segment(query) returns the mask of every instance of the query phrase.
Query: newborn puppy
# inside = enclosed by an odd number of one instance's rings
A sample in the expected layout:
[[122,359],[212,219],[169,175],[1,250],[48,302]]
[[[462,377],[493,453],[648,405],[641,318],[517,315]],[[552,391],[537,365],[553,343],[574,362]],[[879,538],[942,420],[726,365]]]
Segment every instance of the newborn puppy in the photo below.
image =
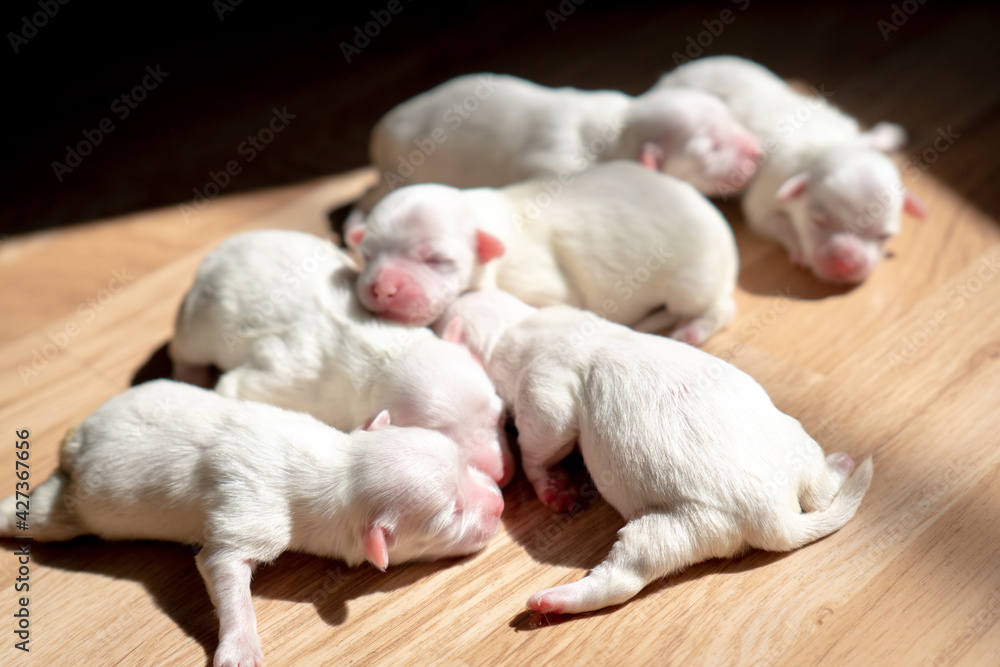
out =
[[535,310],[502,291],[481,291],[460,297],[435,326],[453,335],[462,330],[471,351],[481,359],[516,421],[524,471],[541,501],[556,511],[568,509],[578,497],[565,470],[556,466],[578,444],[586,466],[601,494],[627,521],[608,557],[581,581],[536,593],[527,603],[538,612],[579,613],[621,603],[636,595],[647,583],[702,560],[735,556],[750,546],[778,552],[794,549],[839,529],[853,516],[871,481],[873,467],[869,457],[858,468],[845,452],[826,455],[795,419],[779,411],[759,384],[737,368],[700,350],[662,337],[639,333],[567,306]]
[[733,234],[719,211],[690,185],[630,162],[619,161],[596,166],[562,181],[535,180],[495,190],[487,188],[464,190],[433,184],[410,185],[391,194],[374,209],[366,226],[352,231],[352,239],[365,261],[357,287],[362,304],[385,317],[416,324],[432,323],[457,295],[467,290],[497,286],[534,305],[568,304],[595,311],[610,319],[650,332],[676,325],[673,337],[697,345],[728,322],[734,311],[733,295],[738,261]]
[[[304,414],[228,398],[185,384],[162,379],[135,387],[111,399],[65,436],[58,470],[30,493],[30,535],[38,541],[60,541],[91,533],[107,539],[152,539],[204,545],[195,558],[219,617],[220,631],[214,665],[262,665],[263,659],[251,597],[250,580],[256,564],[270,562],[287,549],[345,560],[349,566],[367,560],[383,571],[390,562],[453,557],[480,551],[497,529],[503,504],[498,487],[481,472],[462,464],[456,444],[435,431],[389,426],[389,413],[381,412],[367,430],[343,434]],[[15,536],[16,495],[0,501],[0,537]]]
[[480,365],[461,346],[438,339],[430,330],[384,322],[361,307],[355,295],[356,270],[353,261],[328,241],[306,233],[278,230],[259,230],[228,238],[204,260],[180,309],[169,351],[174,363],[174,378],[206,385],[206,365],[214,364],[224,371],[215,389],[224,396],[255,400],[309,413],[340,430],[351,430],[386,408],[399,426],[417,426],[440,431],[460,445],[471,463],[502,484],[513,474],[512,459],[506,444],[502,403]]
[[905,131],[891,123],[879,123],[867,132],[861,132],[856,120],[842,113],[821,98],[797,93],[776,75],[754,62],[731,56],[717,56],[688,62],[661,78],[655,90],[694,88],[720,96],[737,118],[757,136],[764,150],[764,159],[743,198],[743,208],[750,227],[778,241],[789,251],[793,263],[809,268],[819,278],[830,283],[857,283],[863,281],[881,260],[886,241],[899,232],[901,211],[923,218],[927,212],[917,198],[904,188],[898,169],[892,161],[880,152],[899,149],[905,141]]
[[587,168],[593,162],[617,159],[640,160],[668,174],[690,181],[704,193],[713,196],[738,173],[752,172],[760,150],[757,142],[717,98],[696,90],[664,90],[633,97],[617,91],[587,91],[569,87],[552,89],[510,75],[476,74],[454,78],[390,110],[371,131],[370,158],[380,173],[380,182],[357,207],[366,213],[381,198],[402,184],[435,182],[459,187],[498,187],[532,178],[564,176]]

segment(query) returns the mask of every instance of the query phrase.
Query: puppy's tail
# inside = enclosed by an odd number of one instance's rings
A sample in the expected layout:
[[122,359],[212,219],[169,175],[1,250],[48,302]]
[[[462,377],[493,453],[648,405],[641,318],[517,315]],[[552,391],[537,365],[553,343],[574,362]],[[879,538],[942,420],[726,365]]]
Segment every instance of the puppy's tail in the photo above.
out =
[[868,457],[858,466],[844,483],[830,505],[825,509],[795,515],[792,528],[788,535],[789,543],[786,549],[790,550],[798,548],[838,530],[854,516],[871,482],[873,475],[873,465],[872,458]]
[[[79,524],[72,512],[72,501],[67,492],[69,478],[61,466],[44,482],[33,489],[28,497],[15,495],[0,500],[0,538],[19,536],[29,536],[40,541],[59,541],[71,539],[87,532]],[[74,427],[65,435],[60,456],[62,462],[68,456],[72,457],[79,445]]]

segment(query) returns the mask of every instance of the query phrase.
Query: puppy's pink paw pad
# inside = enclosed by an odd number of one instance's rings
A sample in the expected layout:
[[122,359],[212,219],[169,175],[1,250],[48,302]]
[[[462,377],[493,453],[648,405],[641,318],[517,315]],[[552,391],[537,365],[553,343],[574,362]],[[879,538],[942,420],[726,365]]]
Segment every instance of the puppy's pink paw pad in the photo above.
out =
[[559,614],[563,613],[562,608],[555,599],[555,595],[544,593],[540,593],[531,597],[528,602],[528,608],[539,613],[554,613]]
[[579,498],[579,490],[573,486],[570,476],[566,470],[559,468],[553,468],[548,472],[548,476],[536,490],[540,501],[555,512],[566,512],[573,508]]
[[543,491],[540,500],[551,509],[556,512],[567,512],[571,510],[577,502],[579,497],[578,491],[574,488],[564,489],[554,489],[550,488]]

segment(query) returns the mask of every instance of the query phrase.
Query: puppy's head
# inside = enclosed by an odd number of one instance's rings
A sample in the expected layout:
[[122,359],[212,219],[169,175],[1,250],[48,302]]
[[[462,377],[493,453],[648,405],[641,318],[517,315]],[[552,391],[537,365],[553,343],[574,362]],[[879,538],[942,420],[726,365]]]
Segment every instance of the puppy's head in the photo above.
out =
[[639,160],[647,166],[691,183],[705,195],[716,196],[740,190],[755,173],[762,153],[760,143],[735,117],[719,98],[698,90],[679,88],[669,88],[648,93],[636,99],[636,109],[630,117],[630,131],[636,132],[640,149]]
[[495,289],[485,289],[466,293],[453,302],[432,326],[436,333],[445,339],[460,343],[468,348],[476,358],[484,362],[488,368],[493,349],[507,329],[535,313],[537,309],[526,304],[507,292]]
[[366,308],[386,318],[410,324],[424,325],[434,321],[447,305],[471,285],[476,267],[503,254],[503,247],[495,237],[476,229],[461,192],[455,188],[432,184],[420,184],[402,188],[383,199],[366,218],[365,225],[350,232],[349,243],[358,248],[364,264],[357,286],[360,300]]
[[421,339],[396,360],[390,370],[392,393],[389,403],[395,422],[400,425],[418,426],[443,433],[458,445],[465,462],[485,473],[500,485],[506,485],[513,473],[513,461],[508,447],[504,428],[505,414],[503,403],[495,391],[481,363],[457,340],[447,341],[432,336]]
[[903,186],[898,169],[890,159],[875,150],[865,147],[845,147],[826,152],[805,171],[788,179],[777,192],[776,199],[790,217],[802,248],[803,260],[816,276],[827,282],[847,284],[862,282],[879,263],[885,251],[885,245],[901,228],[902,211],[924,218],[926,211],[918,199]]
[[351,436],[359,441],[355,453],[353,484],[355,508],[359,517],[358,538],[364,546],[364,558],[380,569],[385,569],[390,563],[461,556],[481,550],[496,531],[503,508],[503,499],[495,482],[483,473],[465,463],[456,444],[441,433],[420,428],[391,426],[387,412],[382,412],[363,430],[355,431]]

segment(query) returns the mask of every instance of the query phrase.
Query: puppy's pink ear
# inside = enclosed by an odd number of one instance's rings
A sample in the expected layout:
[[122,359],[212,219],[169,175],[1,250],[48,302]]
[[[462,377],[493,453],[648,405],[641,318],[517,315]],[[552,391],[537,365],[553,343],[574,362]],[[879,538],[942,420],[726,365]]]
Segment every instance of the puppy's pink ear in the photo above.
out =
[[807,188],[808,182],[808,176],[802,172],[791,177],[785,181],[778,190],[776,194],[776,201],[779,203],[785,203],[803,194]]
[[377,431],[391,424],[390,415],[388,410],[383,410],[375,416],[367,420],[362,427],[363,430],[370,431]]
[[665,161],[665,153],[661,147],[651,142],[647,142],[642,145],[638,160],[643,166],[652,171],[657,172],[661,171]]
[[476,230],[476,239],[478,259],[480,264],[484,264],[502,256],[505,252],[505,247],[501,241],[495,236],[481,230]]
[[441,337],[445,341],[461,345],[465,345],[465,330],[463,321],[460,318],[456,317],[449,321],[444,330]]
[[906,190],[904,196],[903,210],[907,213],[913,216],[921,219],[926,218],[928,212],[926,207],[918,197],[909,190]]
[[385,571],[388,565],[388,538],[386,530],[382,527],[376,524],[372,524],[368,529],[365,535],[364,542],[365,554],[366,558],[370,563],[381,571]]
[[361,243],[365,235],[366,229],[364,225],[363,217],[358,221],[353,223],[349,220],[344,226],[345,241],[350,248],[357,248]]

